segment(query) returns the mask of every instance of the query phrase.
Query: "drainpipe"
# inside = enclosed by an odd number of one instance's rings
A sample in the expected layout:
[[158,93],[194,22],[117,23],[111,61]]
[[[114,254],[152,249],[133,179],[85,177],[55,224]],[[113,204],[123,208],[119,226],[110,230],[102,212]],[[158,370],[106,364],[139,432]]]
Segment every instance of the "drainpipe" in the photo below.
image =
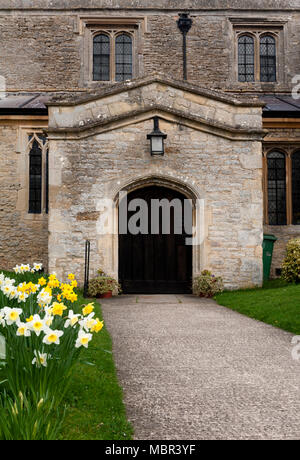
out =
[[179,13],[179,18],[177,21],[177,25],[183,36],[183,79],[187,81],[187,62],[186,43],[186,37],[191,27],[193,22],[191,18],[189,17],[189,13]]

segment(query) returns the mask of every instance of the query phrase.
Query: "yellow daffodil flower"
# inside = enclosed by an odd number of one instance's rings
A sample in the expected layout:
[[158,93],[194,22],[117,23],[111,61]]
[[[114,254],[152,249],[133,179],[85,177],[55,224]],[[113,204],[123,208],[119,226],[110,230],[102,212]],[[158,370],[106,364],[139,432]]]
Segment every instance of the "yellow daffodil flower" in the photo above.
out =
[[54,316],[56,315],[61,316],[63,315],[63,311],[67,309],[67,307],[62,303],[54,302],[52,306],[51,312]]
[[86,305],[82,310],[83,315],[86,316],[93,312],[94,308],[94,304],[92,303],[90,303]]
[[97,333],[101,331],[104,326],[104,322],[99,320],[97,317],[95,320],[96,324],[93,325],[91,329],[91,332],[95,332]]
[[44,277],[40,277],[42,278],[39,278],[38,283],[41,287],[46,285],[47,283],[46,279]]

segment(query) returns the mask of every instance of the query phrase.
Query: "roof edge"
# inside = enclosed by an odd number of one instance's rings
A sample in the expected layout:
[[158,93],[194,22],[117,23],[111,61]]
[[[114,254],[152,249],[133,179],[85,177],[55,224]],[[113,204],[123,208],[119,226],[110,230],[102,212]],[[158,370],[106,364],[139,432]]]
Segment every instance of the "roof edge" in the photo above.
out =
[[75,106],[101,99],[107,97],[154,83],[158,83],[206,97],[222,102],[236,106],[245,107],[264,107],[265,103],[255,97],[251,100],[245,100],[245,98],[229,95],[220,91],[208,89],[185,81],[180,81],[173,79],[166,78],[160,74],[154,74],[154,75],[119,83],[115,83],[106,88],[101,87],[97,93],[92,93],[87,91],[86,95],[75,100],[61,99],[52,99],[47,104],[48,107],[55,106]]

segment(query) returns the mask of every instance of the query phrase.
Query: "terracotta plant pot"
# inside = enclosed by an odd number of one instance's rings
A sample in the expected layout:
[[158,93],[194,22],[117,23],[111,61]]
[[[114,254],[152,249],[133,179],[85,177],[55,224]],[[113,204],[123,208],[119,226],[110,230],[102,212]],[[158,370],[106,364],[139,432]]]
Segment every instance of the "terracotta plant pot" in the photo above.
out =
[[97,295],[97,298],[111,298],[112,296],[112,291],[110,291],[106,292],[107,293]]

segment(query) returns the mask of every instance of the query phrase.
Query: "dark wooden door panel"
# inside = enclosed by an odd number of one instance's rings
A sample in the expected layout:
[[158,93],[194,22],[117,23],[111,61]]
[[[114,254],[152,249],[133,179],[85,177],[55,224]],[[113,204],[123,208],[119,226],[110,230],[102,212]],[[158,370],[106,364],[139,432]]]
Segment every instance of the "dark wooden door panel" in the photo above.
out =
[[[162,187],[144,187],[146,188],[135,191],[128,195],[127,200],[129,205],[131,200],[138,198],[147,201],[149,211],[148,218],[148,235],[143,235],[139,234],[135,235],[128,234],[124,235],[119,235],[119,277],[124,293],[186,293],[191,291],[192,265],[192,247],[185,245],[187,234],[178,235],[174,234],[174,215],[172,211],[170,214],[170,234],[163,234],[163,229],[160,221],[159,234],[151,234],[151,199],[167,199],[170,201],[177,199],[181,200],[183,210],[183,204],[184,196],[176,191]],[[128,220],[134,213],[127,212]],[[189,217],[192,218],[192,212]]]

